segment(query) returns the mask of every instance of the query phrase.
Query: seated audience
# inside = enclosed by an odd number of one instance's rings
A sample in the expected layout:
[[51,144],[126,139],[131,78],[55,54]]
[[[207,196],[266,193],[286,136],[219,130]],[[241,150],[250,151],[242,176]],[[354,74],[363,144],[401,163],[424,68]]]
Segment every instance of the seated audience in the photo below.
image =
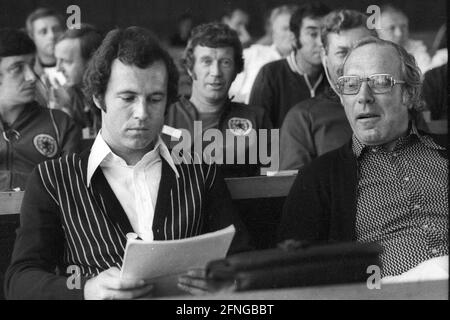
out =
[[285,170],[298,169],[320,155],[339,147],[349,140],[352,132],[343,108],[337,95],[330,89],[334,88],[338,77],[337,72],[342,65],[344,58],[354,42],[371,35],[376,35],[375,31],[367,29],[367,15],[351,10],[336,10],[325,16],[321,31],[321,37],[323,46],[322,53],[322,61],[331,88],[315,97],[303,101],[296,105],[287,113],[280,132],[280,169]]
[[57,69],[64,77],[64,84],[54,89],[54,100],[55,107],[68,113],[83,130],[83,139],[88,139],[95,138],[100,126],[100,113],[98,109],[91,108],[85,101],[82,91],[82,80],[89,61],[96,49],[100,46],[102,39],[102,35],[93,27],[89,25],[82,25],[80,29],[71,29],[66,31],[57,41],[55,48],[55,56],[57,59]]
[[15,29],[3,28],[0,32],[0,163],[0,190],[4,191],[16,188],[25,188],[27,178],[37,164],[46,160],[56,158],[64,154],[78,151],[81,135],[80,128],[65,114],[58,110],[50,110],[39,105],[35,100],[36,83],[37,79],[33,69],[35,59],[36,47],[26,34]]
[[426,72],[429,68],[431,62],[431,58],[425,45],[422,41],[418,40],[409,39],[409,19],[403,11],[389,4],[381,7],[381,29],[378,29],[378,34],[381,39],[391,41],[402,46],[412,55],[413,55],[422,73]]
[[244,62],[244,70],[238,74],[230,89],[230,96],[234,96],[233,101],[247,103],[248,105],[251,89],[261,67],[270,62],[284,58],[289,55],[293,48],[295,41],[294,35],[289,28],[289,24],[291,16],[297,7],[284,5],[273,9],[270,16],[270,25],[272,44],[268,45],[255,44],[243,50]]
[[38,8],[28,15],[26,22],[26,29],[30,37],[34,42],[36,46],[36,56],[34,70],[38,77],[36,85],[37,89],[36,101],[42,106],[49,107],[54,107],[50,103],[50,89],[57,84],[54,83],[59,76],[56,69],[56,58],[54,54],[55,46],[57,39],[64,31],[64,20],[62,15],[54,10],[49,8]]
[[231,29],[236,31],[241,42],[243,47],[248,47],[251,43],[252,39],[248,31],[249,15],[243,9],[239,8],[233,8],[235,9],[230,9],[226,11],[221,20],[221,22],[229,26]]
[[[11,264],[5,276],[6,297],[10,299],[126,299],[142,297],[152,290],[152,284],[142,279],[133,280],[119,278],[128,232],[134,232],[143,240],[168,240],[185,238],[217,230],[234,224],[237,230],[229,252],[243,249],[246,244],[246,233],[232,206],[230,196],[220,172],[215,165],[206,164],[194,165],[186,162],[176,163],[160,136],[166,105],[176,99],[178,73],[169,55],[145,28],[131,27],[124,30],[117,29],[109,32],[89,64],[85,79],[85,92],[102,112],[102,128],[91,148],[79,155],[75,154],[40,164],[31,175],[23,201],[21,213],[21,225],[18,231]],[[80,269],[80,287],[71,289],[67,286],[69,265]],[[183,288],[190,290],[189,283],[184,282]]]
[[[166,124],[177,129],[185,129],[193,144],[198,140],[202,144],[204,132],[210,129],[218,129],[222,133],[224,145],[223,157],[217,156],[224,164],[226,159],[226,152],[233,152],[237,159],[242,155],[246,160],[246,165],[237,165],[229,164],[223,168],[225,175],[252,175],[257,174],[258,167],[256,163],[252,165],[248,163],[248,151],[258,143],[257,137],[253,136],[249,130],[254,129],[257,133],[259,129],[270,129],[271,125],[263,109],[249,106],[239,103],[231,102],[228,96],[229,89],[236,76],[243,68],[242,47],[236,32],[224,24],[211,23],[198,26],[193,31],[184,55],[185,66],[192,79],[192,94],[189,100],[183,97],[169,107],[166,116]],[[245,136],[245,148],[241,149],[235,142],[235,137],[231,140],[226,139],[227,131],[237,137]],[[201,122],[201,129],[196,131],[195,122]],[[178,141],[172,141],[171,146],[178,143]]]
[[448,254],[448,162],[445,137],[428,135],[417,130],[414,119],[420,104],[421,73],[413,57],[397,44],[371,37],[360,41],[346,57],[337,85],[353,135],[347,144],[316,159],[301,169],[286,201],[279,230],[279,239],[294,239],[315,242],[338,242],[351,241],[380,243],[384,250],[381,256],[381,273],[382,277],[401,275],[425,261]]
[[292,106],[301,101],[315,96],[324,90],[327,86],[326,80],[324,80],[323,70],[320,57],[320,50],[321,46],[319,33],[321,24],[321,19],[330,11],[327,7],[320,3],[315,2],[301,7],[293,14],[290,20],[290,30],[295,34],[295,43],[296,49],[285,59],[271,62],[262,67],[255,80],[250,95],[249,104],[263,107],[268,114],[272,123],[275,128],[280,128],[286,114]]

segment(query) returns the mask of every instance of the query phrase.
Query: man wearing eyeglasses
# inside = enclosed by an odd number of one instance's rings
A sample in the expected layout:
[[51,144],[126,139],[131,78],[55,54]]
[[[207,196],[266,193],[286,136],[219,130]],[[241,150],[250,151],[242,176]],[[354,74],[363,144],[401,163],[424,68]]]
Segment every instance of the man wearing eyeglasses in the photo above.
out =
[[280,170],[297,170],[319,156],[337,148],[346,143],[351,136],[352,132],[343,108],[336,93],[332,89],[336,90],[335,85],[337,78],[337,71],[341,68],[345,57],[354,42],[371,35],[376,36],[376,32],[367,28],[367,16],[357,11],[344,9],[333,11],[324,17],[320,32],[323,47],[321,53],[322,62],[330,87],[315,97],[302,101],[291,108],[284,119],[280,132]]
[[428,135],[416,129],[414,118],[420,106],[419,94],[421,85],[419,69],[413,57],[402,48],[394,43],[374,38],[368,38],[357,43],[344,62],[341,76],[337,82],[339,94],[353,133],[351,140],[344,146],[320,157],[301,169],[299,176],[294,184],[285,204],[279,233],[280,240],[292,238],[306,241],[336,242],[345,241],[376,242],[382,245],[384,250],[380,258],[382,263],[381,277],[401,275],[424,262],[448,255],[448,160],[444,136]]
[[0,179],[0,192],[18,188],[24,189],[27,177],[38,163],[61,156],[63,154],[77,151],[81,136],[81,131],[69,117],[60,111],[40,107],[35,100],[36,88],[36,76],[33,70],[36,48],[31,39],[25,34],[17,30],[4,28],[0,30]]

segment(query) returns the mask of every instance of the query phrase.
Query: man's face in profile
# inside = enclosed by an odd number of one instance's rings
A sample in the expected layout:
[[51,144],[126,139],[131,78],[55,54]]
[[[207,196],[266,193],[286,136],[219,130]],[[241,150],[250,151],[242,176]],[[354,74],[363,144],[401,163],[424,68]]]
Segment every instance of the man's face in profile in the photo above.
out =
[[39,55],[54,56],[54,50],[56,41],[59,36],[63,33],[63,29],[58,18],[53,16],[46,16],[48,17],[43,17],[36,20],[33,23],[32,37],[34,41]]
[[[342,100],[348,120],[356,137],[363,143],[367,145],[381,145],[395,140],[407,131],[408,121],[408,111],[407,106],[403,103],[402,90],[402,84],[398,84],[393,86],[390,92],[375,94],[366,81],[361,83],[358,93],[351,95],[342,95]],[[363,79],[376,74],[391,74],[395,80],[402,80],[401,67],[400,59],[395,49],[387,45],[367,44],[354,50],[348,58],[344,66],[344,76],[357,76]]]
[[62,72],[66,80],[66,85],[70,87],[81,83],[84,72],[86,68],[86,62],[83,58],[81,52],[81,44],[79,38],[73,39],[66,38],[60,41],[56,44],[55,49],[55,57],[57,60],[57,67],[58,71]]
[[[152,149],[162,128],[167,100],[168,75],[166,66],[163,61],[156,61],[143,70],[133,65],[127,65],[116,59],[112,62],[111,73],[104,98],[104,103],[106,107],[106,112],[102,111],[102,136],[111,148],[111,150],[119,155],[125,154],[141,157]],[[96,105],[99,106],[98,99]]]
[[228,96],[229,89],[236,76],[236,68],[234,58],[234,49],[231,47],[213,48],[201,46],[196,46],[194,50],[194,57],[195,61],[191,73],[193,80],[193,95],[197,95],[197,98],[212,104],[222,103]]
[[3,104],[16,105],[27,103],[33,101],[35,97],[35,89],[36,77],[33,71],[33,66],[35,58],[35,54],[27,54],[29,55],[24,55],[5,57],[0,58],[0,98]]
[[279,51],[284,54],[291,51],[295,43],[295,36],[289,27],[290,17],[291,19],[291,14],[287,13],[284,13],[277,16],[274,20],[272,26],[272,34],[273,42]]

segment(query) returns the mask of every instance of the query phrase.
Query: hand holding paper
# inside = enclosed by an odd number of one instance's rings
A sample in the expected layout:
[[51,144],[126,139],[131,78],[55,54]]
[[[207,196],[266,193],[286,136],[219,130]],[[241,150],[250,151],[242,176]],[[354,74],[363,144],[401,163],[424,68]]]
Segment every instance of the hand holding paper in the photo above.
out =
[[166,295],[180,293],[177,288],[178,276],[192,269],[203,269],[209,261],[224,258],[228,250],[235,233],[235,227],[232,225],[224,229],[214,232],[194,237],[179,240],[157,241],[148,241],[129,239],[126,247],[123,266],[121,272],[121,279],[142,279],[151,280],[155,285],[155,295]]

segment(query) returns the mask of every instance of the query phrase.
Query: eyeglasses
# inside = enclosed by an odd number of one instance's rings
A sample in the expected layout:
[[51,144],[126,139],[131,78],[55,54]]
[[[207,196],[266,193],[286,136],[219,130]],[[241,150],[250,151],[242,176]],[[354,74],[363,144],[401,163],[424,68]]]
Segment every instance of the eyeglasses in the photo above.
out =
[[340,93],[344,95],[354,95],[358,93],[361,87],[362,82],[367,82],[373,94],[381,94],[388,93],[392,90],[393,86],[397,84],[402,84],[406,81],[399,80],[395,80],[392,75],[388,74],[374,74],[366,78],[362,78],[358,76],[342,76],[338,78],[337,82],[337,86]]

